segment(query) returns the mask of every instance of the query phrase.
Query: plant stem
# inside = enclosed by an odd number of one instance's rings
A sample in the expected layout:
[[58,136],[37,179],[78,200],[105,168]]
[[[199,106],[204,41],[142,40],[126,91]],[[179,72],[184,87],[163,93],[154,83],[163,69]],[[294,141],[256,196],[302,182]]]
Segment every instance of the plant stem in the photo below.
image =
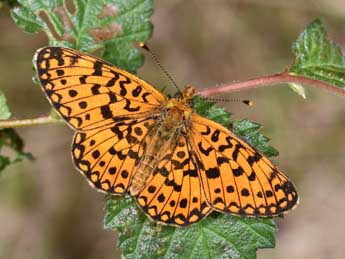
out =
[[[210,95],[228,92],[232,92],[264,86],[276,84],[287,83],[295,83],[312,86],[330,91],[340,95],[345,96],[345,89],[338,87],[320,80],[313,79],[303,76],[291,74],[285,72],[256,78],[245,81],[232,83],[224,85],[217,87],[207,88],[199,91],[198,94],[202,96],[210,96]],[[16,128],[26,126],[30,126],[52,124],[63,123],[63,120],[51,115],[39,117],[28,119],[23,119],[19,120],[15,119],[11,120],[0,120],[0,128]]]
[[335,86],[326,82],[314,79],[299,75],[290,74],[286,72],[282,72],[284,73],[275,74],[267,76],[260,77],[253,79],[245,81],[232,83],[224,85],[217,87],[207,88],[199,91],[198,94],[204,96],[208,96],[214,94],[228,92],[232,92],[264,86],[276,84],[287,83],[294,83],[313,86],[319,88],[328,90],[337,94],[345,96],[345,89]]
[[0,128],[15,128],[27,126],[42,125],[59,123],[63,123],[63,121],[57,118],[51,117],[53,116],[47,115],[49,116],[45,116],[34,118],[28,119],[24,119],[16,120],[18,119],[8,120],[0,120]]

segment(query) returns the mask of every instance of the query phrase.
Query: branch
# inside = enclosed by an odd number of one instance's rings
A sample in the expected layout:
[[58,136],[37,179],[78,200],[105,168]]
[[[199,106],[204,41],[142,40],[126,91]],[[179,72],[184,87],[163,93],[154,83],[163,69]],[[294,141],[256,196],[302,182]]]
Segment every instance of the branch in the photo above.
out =
[[229,92],[233,92],[248,89],[264,86],[276,84],[287,83],[294,83],[313,86],[314,87],[328,90],[337,94],[345,96],[345,89],[340,88],[334,85],[318,80],[303,76],[290,74],[287,71],[282,73],[260,77],[253,79],[241,82],[237,82],[224,85],[217,87],[207,88],[199,91],[198,94],[202,96],[207,96],[219,93]]
[[49,115],[47,116],[38,117],[36,118],[26,119],[16,120],[18,119],[8,120],[0,120],[0,128],[16,128],[26,126],[43,125],[50,124],[63,123],[63,121],[61,119],[53,117],[54,116]]

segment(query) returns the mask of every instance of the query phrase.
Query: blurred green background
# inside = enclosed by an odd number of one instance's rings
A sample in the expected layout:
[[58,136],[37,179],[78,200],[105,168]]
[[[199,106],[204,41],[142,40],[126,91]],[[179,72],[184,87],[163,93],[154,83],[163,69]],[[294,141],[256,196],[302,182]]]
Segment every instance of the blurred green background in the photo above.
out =
[[[281,71],[292,62],[291,45],[305,26],[315,18],[320,17],[327,26],[330,36],[345,52],[345,5],[343,0],[311,0],[307,1],[265,0],[202,0],[196,1],[162,0],[155,2],[155,12],[153,16],[154,33],[149,45],[180,86],[191,83],[201,88],[209,87],[237,80],[242,80]],[[264,124],[264,133],[271,138],[271,144],[280,151],[279,164],[296,184],[301,198],[300,205],[283,219],[276,219],[279,228],[275,249],[260,250],[257,258],[343,258],[345,251],[345,157],[345,105],[344,98],[324,91],[308,87],[308,99],[304,100],[284,85],[260,88],[229,95],[225,97],[250,99],[255,103],[252,108],[232,103],[219,103],[230,111],[235,119],[246,118]],[[84,179],[74,168],[71,159],[70,148],[73,131],[64,125],[25,127],[19,130],[26,143],[26,150],[32,152],[38,160],[31,162],[24,162],[8,168],[0,177],[0,258],[33,258],[72,259],[121,258],[116,246],[115,233],[103,229],[103,215],[104,197],[91,188]],[[50,107],[40,88],[32,82],[33,71],[31,61],[34,51],[48,43],[43,33],[33,36],[24,33],[14,25],[6,8],[1,8],[0,13],[0,88],[7,96],[9,105],[15,118],[29,118],[49,113]],[[157,86],[171,85],[148,56],[145,65],[139,72],[139,76]]]

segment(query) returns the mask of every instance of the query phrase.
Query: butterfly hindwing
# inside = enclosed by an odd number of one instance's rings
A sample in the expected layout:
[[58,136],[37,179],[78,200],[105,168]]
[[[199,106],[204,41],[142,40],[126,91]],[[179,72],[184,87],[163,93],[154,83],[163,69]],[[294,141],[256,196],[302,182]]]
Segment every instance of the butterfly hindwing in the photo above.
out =
[[154,116],[149,118],[130,119],[119,122],[109,127],[99,128],[82,132],[76,132],[74,138],[72,146],[72,155],[74,162],[77,167],[87,178],[93,187],[105,192],[115,194],[122,194],[126,192],[131,182],[132,176],[136,172],[137,166],[141,158],[145,154],[146,142],[150,137],[151,132],[155,122]]
[[154,168],[144,187],[137,196],[138,203],[149,216],[156,221],[159,221],[163,223],[181,226],[185,226],[197,222],[207,215],[212,210],[206,201],[201,182],[189,143],[185,136],[181,135],[172,143],[170,148],[161,155],[156,168]]
[[35,55],[34,59],[34,63],[41,85],[49,100],[59,113],[73,128],[81,130],[88,130],[114,123],[120,117],[136,116],[145,115],[160,107],[162,103],[166,102],[166,97],[154,88],[144,81],[129,73],[93,56],[70,49],[58,47],[46,47],[38,50]]
[[279,215],[291,209],[297,204],[298,200],[297,194],[295,188],[283,172],[278,168],[268,159],[244,141],[222,126],[214,122],[200,116],[193,114],[192,121],[191,140],[197,158],[200,176],[207,201],[212,207],[217,210],[241,215],[266,217]]

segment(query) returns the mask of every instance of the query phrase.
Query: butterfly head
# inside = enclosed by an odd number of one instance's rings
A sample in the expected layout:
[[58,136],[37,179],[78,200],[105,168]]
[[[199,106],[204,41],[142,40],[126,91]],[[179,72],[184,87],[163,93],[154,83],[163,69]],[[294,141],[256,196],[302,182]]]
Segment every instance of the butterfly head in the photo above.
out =
[[182,102],[184,102],[189,103],[192,99],[195,94],[196,90],[196,88],[194,86],[190,85],[186,85],[186,86],[183,92],[182,93]]
[[167,107],[169,116],[167,117],[173,118],[177,117],[179,118],[175,121],[188,120],[193,112],[191,108],[191,103],[194,95],[196,91],[195,87],[191,85],[187,85],[183,91],[184,92],[177,93],[174,98],[170,99],[166,106]]
[[186,85],[183,91],[182,92],[180,91],[175,94],[174,98],[175,98],[181,102],[186,104],[190,104],[190,103],[192,99],[195,94],[196,90],[194,86],[190,85]]

